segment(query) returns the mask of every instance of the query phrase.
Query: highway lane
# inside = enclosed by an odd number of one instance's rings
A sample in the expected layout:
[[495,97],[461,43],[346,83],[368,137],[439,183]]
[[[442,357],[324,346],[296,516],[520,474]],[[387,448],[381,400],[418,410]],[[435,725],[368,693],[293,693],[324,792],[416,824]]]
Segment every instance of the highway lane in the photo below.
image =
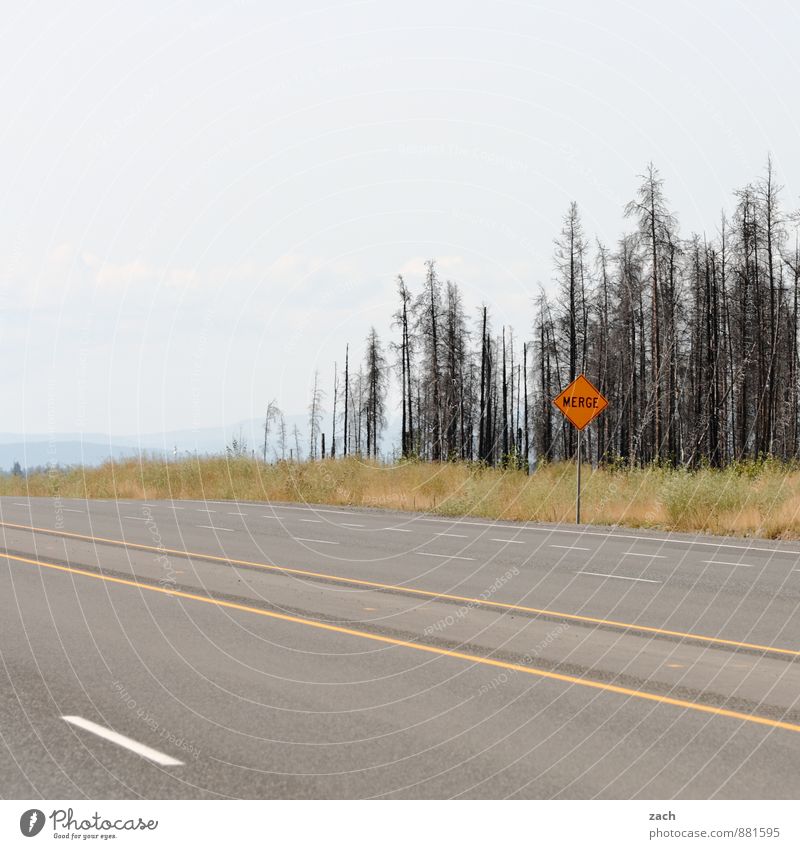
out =
[[[409,587],[475,589],[475,597],[535,600],[552,576],[557,600],[612,605],[611,593],[621,596],[637,621],[666,612],[652,603],[674,578],[621,591],[602,585],[609,599],[574,574],[584,564],[564,560],[589,547],[591,558],[605,547],[606,569],[628,569],[619,551],[654,552],[674,561],[672,570],[696,569],[700,559],[715,559],[717,546],[536,529],[522,546],[493,541],[519,538],[522,529],[508,524],[433,522],[426,517],[290,506],[1,501],[4,546],[9,556],[2,574],[2,668],[8,680],[0,698],[0,724],[7,755],[2,777],[3,796],[795,796],[798,731],[776,726],[783,722],[800,727],[798,664],[780,656],[164,553],[160,546],[387,579]],[[749,609],[765,598],[791,611],[795,585],[791,545],[738,543],[736,561],[761,558],[752,579],[724,583],[726,597]],[[60,716],[81,716],[183,762],[174,768],[160,765],[65,722]],[[21,524],[136,542],[152,549],[124,547],[8,526]],[[770,634],[791,651],[794,623],[772,621]],[[335,557],[306,547],[305,539],[324,540],[341,550]],[[727,710],[764,718],[774,725],[758,725],[726,714]],[[712,709],[711,714],[663,698]],[[560,679],[538,677],[534,672],[557,673]]]
[[[64,502],[59,514],[48,501],[31,500],[31,508],[19,500],[4,499],[0,505],[2,521],[51,528],[59,522],[66,531],[170,547],[329,573],[474,597],[490,592],[493,599],[682,631],[697,630],[758,644],[800,646],[800,545],[754,540],[728,540],[637,532],[516,525],[403,514],[283,505],[216,504],[184,502],[179,505],[101,502]],[[522,574],[496,588],[498,579],[515,566]]]

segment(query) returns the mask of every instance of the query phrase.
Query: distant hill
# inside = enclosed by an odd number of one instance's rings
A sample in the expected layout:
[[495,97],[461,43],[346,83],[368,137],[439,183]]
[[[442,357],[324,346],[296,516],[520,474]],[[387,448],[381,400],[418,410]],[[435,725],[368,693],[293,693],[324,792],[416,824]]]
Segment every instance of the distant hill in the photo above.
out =
[[129,457],[138,455],[139,449],[132,446],[118,445],[111,445],[107,442],[83,442],[79,440],[65,441],[31,441],[0,443],[0,469],[10,471],[17,461],[24,470],[50,464],[64,466],[81,464],[91,466],[98,465],[111,458]]
[[[192,454],[222,454],[234,439],[245,445],[248,454],[254,452],[259,457],[263,452],[263,421],[249,420],[226,426],[135,434],[113,435],[98,433],[59,432],[48,434],[0,433],[0,471],[10,471],[16,461],[25,470],[50,464],[65,466],[77,465],[96,466],[112,458],[117,459],[133,457],[143,454],[150,456],[184,456]],[[293,431],[296,424],[303,454],[307,453],[306,415],[286,416],[287,440],[286,455],[294,445]],[[269,439],[268,455],[273,460],[278,449],[277,434],[272,432]]]
[[[135,434],[113,435],[98,433],[58,432],[50,434],[0,433],[0,471],[10,471],[16,461],[25,469],[55,464],[66,466],[77,465],[96,466],[111,458],[118,459],[138,456],[144,454],[150,456],[184,457],[188,455],[222,454],[234,439],[246,446],[246,453],[262,457],[264,445],[263,420],[253,419],[222,426]],[[286,415],[286,457],[295,447],[294,430],[296,426],[302,456],[307,457],[308,447],[307,414]],[[274,460],[280,453],[276,428],[273,424],[269,435],[268,460]],[[380,451],[389,451],[391,434],[398,430],[391,418],[380,447]],[[330,448],[330,419],[327,415],[323,420],[323,428]]]

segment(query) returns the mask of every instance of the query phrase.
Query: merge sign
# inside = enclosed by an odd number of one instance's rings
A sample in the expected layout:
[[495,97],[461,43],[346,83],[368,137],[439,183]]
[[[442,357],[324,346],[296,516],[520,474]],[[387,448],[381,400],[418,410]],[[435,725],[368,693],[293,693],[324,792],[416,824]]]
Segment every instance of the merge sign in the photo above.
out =
[[582,373],[554,399],[553,403],[574,426],[581,431],[608,406],[608,401],[599,391]]

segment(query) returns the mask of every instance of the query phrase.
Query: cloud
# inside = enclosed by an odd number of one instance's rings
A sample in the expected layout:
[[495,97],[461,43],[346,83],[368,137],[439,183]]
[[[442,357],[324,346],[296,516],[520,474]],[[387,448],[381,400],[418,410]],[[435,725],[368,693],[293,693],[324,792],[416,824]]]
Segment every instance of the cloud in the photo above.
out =
[[85,251],[82,257],[85,266],[93,273],[95,283],[102,288],[127,286],[136,283],[147,283],[155,285],[162,285],[172,288],[182,288],[194,284],[199,278],[196,269],[177,266],[157,266],[140,258],[124,263],[116,263],[102,260],[94,254]]

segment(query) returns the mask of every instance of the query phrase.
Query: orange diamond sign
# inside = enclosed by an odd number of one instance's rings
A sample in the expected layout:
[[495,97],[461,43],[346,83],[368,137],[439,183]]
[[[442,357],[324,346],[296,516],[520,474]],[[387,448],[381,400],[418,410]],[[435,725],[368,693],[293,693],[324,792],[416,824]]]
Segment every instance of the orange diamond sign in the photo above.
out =
[[598,415],[608,406],[608,401],[599,391],[582,373],[554,399],[553,403],[578,430],[582,430]]

